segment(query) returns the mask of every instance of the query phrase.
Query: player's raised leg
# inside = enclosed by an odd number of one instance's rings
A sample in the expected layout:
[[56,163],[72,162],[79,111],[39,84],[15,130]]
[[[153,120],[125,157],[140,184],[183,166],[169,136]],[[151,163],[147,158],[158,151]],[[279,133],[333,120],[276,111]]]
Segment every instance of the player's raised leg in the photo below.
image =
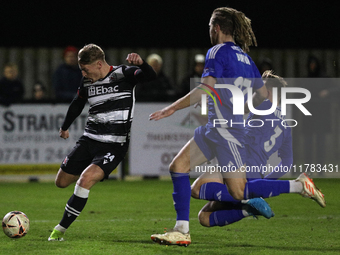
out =
[[[228,211],[220,212],[214,214],[212,219],[215,222],[229,222],[228,224],[235,222],[245,217],[252,215],[261,215],[269,219],[274,216],[274,214],[271,209],[269,205],[261,198],[256,198],[244,200],[236,200],[229,194],[227,186],[225,184],[221,173],[217,172],[212,173],[205,173],[195,180],[191,187],[192,187],[192,197],[199,199],[221,202],[228,205]],[[211,210],[203,210],[200,218],[205,217],[208,214],[203,212],[210,212],[209,215],[214,211]],[[215,208],[210,206],[206,208]],[[235,204],[235,208],[231,207]],[[215,223],[220,226],[223,225]],[[215,206],[215,204],[209,204]],[[215,226],[213,223],[211,226]]]
[[[198,215],[199,221],[201,225],[206,227],[221,226],[229,225],[239,221],[246,217],[252,216],[256,217],[258,215],[263,215],[258,210],[250,205],[244,204],[240,202],[238,203],[223,202],[217,201],[209,201],[201,210]],[[257,198],[252,200],[259,202],[264,205],[270,208],[268,204],[260,198]]]
[[170,172],[173,184],[173,196],[174,204],[177,215],[176,224],[173,230],[163,234],[155,234],[151,236],[152,240],[161,244],[189,245],[191,242],[189,231],[189,215],[190,207],[191,187],[189,177],[189,173],[191,168],[197,165],[199,165],[207,161],[207,160],[197,145],[193,138],[181,149],[181,150],[176,156],[170,165]]
[[[243,200],[261,197],[266,198],[277,196],[281,194],[288,193],[300,194],[304,197],[310,198],[314,200],[322,207],[326,207],[324,196],[307,175],[302,174],[295,180],[275,180],[259,179],[250,181],[246,183],[245,187]],[[232,202],[237,203],[238,201],[231,196],[229,191],[225,184],[219,180],[209,178],[209,175],[202,175],[192,184],[192,195],[194,198],[214,201]]]
[[65,209],[63,217],[59,224],[56,226],[48,239],[50,241],[63,241],[63,236],[67,229],[74,221],[78,217],[85,206],[86,205],[90,190],[92,186],[104,178],[104,172],[98,165],[92,164],[84,170],[77,182],[75,186],[74,193],[70,198],[67,203]]

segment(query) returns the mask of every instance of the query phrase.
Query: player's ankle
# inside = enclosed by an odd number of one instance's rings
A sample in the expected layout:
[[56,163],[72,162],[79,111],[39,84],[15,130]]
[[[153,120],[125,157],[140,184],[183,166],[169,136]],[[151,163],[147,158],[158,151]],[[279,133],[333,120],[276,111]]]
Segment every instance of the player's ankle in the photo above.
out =
[[300,194],[303,190],[303,186],[301,182],[293,180],[290,180],[289,182],[290,184],[289,189],[289,193],[296,193]]
[[178,220],[177,219],[176,224],[174,228],[174,230],[178,231],[184,234],[188,233],[189,231],[189,221],[182,220]]

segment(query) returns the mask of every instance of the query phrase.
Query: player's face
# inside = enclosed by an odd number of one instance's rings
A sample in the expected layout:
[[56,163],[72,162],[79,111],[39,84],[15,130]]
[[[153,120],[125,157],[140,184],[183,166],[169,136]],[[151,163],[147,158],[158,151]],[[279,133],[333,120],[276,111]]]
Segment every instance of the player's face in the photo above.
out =
[[217,44],[217,33],[215,32],[216,28],[217,27],[212,24],[212,20],[215,18],[215,14],[213,14],[210,20],[209,25],[209,32],[211,43],[213,46]]
[[101,78],[100,67],[99,61],[92,62],[94,63],[83,65],[85,64],[79,64],[79,66],[81,70],[83,77],[84,77],[91,80],[92,84]]

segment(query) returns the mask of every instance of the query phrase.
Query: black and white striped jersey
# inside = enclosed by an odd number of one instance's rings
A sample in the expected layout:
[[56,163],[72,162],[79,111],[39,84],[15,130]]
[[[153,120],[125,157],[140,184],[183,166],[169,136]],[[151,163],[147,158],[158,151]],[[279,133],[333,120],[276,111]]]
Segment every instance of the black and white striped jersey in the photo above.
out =
[[133,66],[112,66],[110,71],[106,77],[93,83],[85,78],[78,90],[78,94],[71,104],[64,122],[61,129],[66,130],[80,113],[78,108],[84,109],[84,107],[87,100],[90,106],[84,133],[84,135],[94,140],[107,143],[125,143],[129,138],[130,130],[133,117],[133,113],[135,101],[134,91],[135,85],[139,82],[148,81],[154,79],[155,74],[152,68],[145,62],[139,67]]

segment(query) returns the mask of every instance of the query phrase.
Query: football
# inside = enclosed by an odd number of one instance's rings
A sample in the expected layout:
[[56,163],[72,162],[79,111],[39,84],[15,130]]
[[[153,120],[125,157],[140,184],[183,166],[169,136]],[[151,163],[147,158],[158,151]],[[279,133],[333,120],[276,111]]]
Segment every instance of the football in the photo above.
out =
[[9,237],[12,238],[20,238],[26,235],[29,229],[30,225],[29,219],[28,218],[23,212],[17,211],[11,211],[5,215],[2,221],[2,225],[4,233]]

